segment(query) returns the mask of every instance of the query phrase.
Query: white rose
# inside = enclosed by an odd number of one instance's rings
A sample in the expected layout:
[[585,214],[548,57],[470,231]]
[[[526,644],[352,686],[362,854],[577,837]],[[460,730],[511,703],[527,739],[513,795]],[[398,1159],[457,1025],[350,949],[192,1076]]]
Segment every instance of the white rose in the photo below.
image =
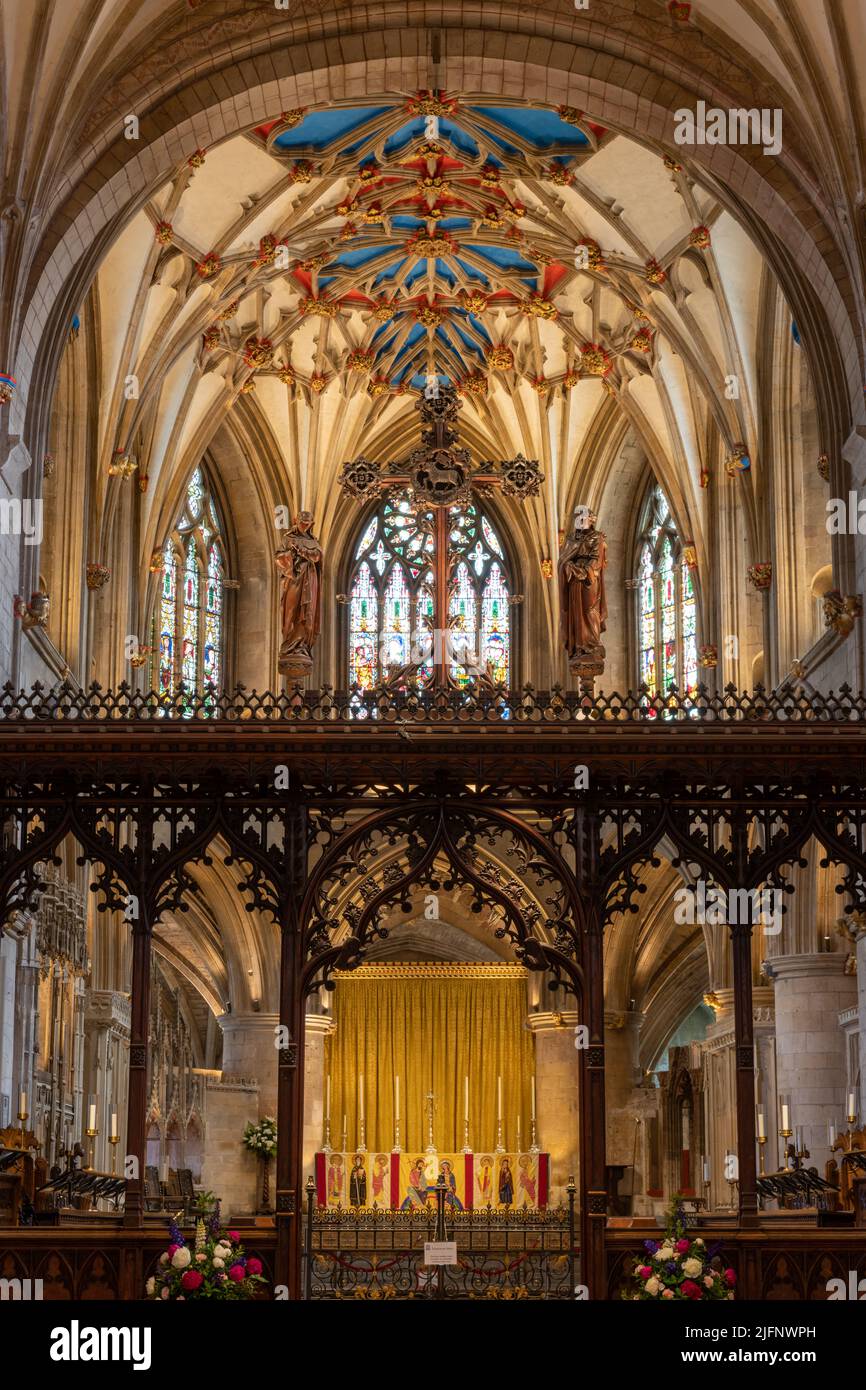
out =
[[659,1261],[667,1261],[672,1259],[674,1255],[674,1252],[671,1246],[667,1245],[661,1247],[656,1253],[654,1258]]
[[164,1266],[167,1265],[169,1258],[167,1252],[163,1252],[160,1256],[159,1261],[160,1265]]
[[191,1255],[189,1250],[186,1246],[178,1248],[174,1253],[171,1262],[173,1267],[177,1269],[184,1269],[191,1264]]
[[146,1291],[149,1296],[153,1295],[155,1291],[155,1278],[151,1276],[146,1283]]
[[215,1255],[212,1261],[214,1268],[221,1269],[225,1267],[225,1260],[220,1257]]
[[660,1282],[655,1276],[651,1276],[646,1282],[645,1286],[646,1292],[655,1297],[659,1292],[661,1288]]
[[705,1243],[702,1238],[696,1238],[693,1242],[695,1246],[703,1247]]
[[687,1258],[683,1264],[683,1272],[691,1278],[700,1275],[703,1267],[702,1262],[694,1258]]

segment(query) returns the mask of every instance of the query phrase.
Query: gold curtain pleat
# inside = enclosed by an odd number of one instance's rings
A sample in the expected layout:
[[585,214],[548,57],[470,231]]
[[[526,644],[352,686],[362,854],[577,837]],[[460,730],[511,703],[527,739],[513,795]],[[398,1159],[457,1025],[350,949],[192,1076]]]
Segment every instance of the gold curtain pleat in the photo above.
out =
[[366,1150],[390,1151],[395,1139],[395,1076],[400,1080],[400,1138],[402,1148],[423,1150],[428,1145],[427,1094],[434,1095],[433,1140],[439,1152],[453,1152],[463,1148],[465,1077],[469,1078],[469,1144],[477,1153],[497,1143],[497,1081],[502,1080],[503,1146],[516,1150],[520,1118],[520,1145],[527,1150],[530,1143],[531,1081],[534,1070],[534,1038],[525,1025],[527,1006],[525,972],[519,967],[467,967],[465,976],[456,973],[461,967],[395,965],[392,970],[383,964],[340,975],[334,997],[335,1033],[329,1038],[327,1063],[331,1081],[331,1146],[341,1148],[344,1115],[348,1150],[360,1144],[359,1077],[363,1076]]

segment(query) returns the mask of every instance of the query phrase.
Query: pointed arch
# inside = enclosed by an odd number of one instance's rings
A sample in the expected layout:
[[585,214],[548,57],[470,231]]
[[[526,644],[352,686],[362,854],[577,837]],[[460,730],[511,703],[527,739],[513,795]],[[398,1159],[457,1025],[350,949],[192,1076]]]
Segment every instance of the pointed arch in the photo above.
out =
[[697,605],[688,547],[682,543],[666,494],[653,478],[640,513],[635,544],[636,600],[636,680],[654,696],[669,694],[675,686],[682,696],[696,693],[698,681]]

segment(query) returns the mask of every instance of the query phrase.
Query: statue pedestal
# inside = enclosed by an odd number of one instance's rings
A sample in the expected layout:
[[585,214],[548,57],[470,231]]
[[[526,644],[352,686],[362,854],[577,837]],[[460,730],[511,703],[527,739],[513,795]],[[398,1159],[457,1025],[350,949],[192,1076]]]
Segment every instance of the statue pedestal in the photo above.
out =
[[278,666],[280,673],[292,679],[303,679],[309,677],[312,670],[313,662],[312,655],[296,650],[285,653],[281,649]]
[[594,685],[595,679],[603,674],[606,651],[603,645],[596,648],[576,655],[569,660],[569,669],[572,675],[577,677],[580,691],[582,695],[590,697],[594,696]]

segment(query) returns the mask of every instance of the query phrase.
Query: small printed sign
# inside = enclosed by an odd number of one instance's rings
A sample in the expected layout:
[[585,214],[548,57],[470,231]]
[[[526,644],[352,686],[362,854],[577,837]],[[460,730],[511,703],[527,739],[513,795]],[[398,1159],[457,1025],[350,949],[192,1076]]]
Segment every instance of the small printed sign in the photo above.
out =
[[424,1246],[424,1261],[427,1266],[457,1265],[457,1243],[452,1241],[427,1241]]

